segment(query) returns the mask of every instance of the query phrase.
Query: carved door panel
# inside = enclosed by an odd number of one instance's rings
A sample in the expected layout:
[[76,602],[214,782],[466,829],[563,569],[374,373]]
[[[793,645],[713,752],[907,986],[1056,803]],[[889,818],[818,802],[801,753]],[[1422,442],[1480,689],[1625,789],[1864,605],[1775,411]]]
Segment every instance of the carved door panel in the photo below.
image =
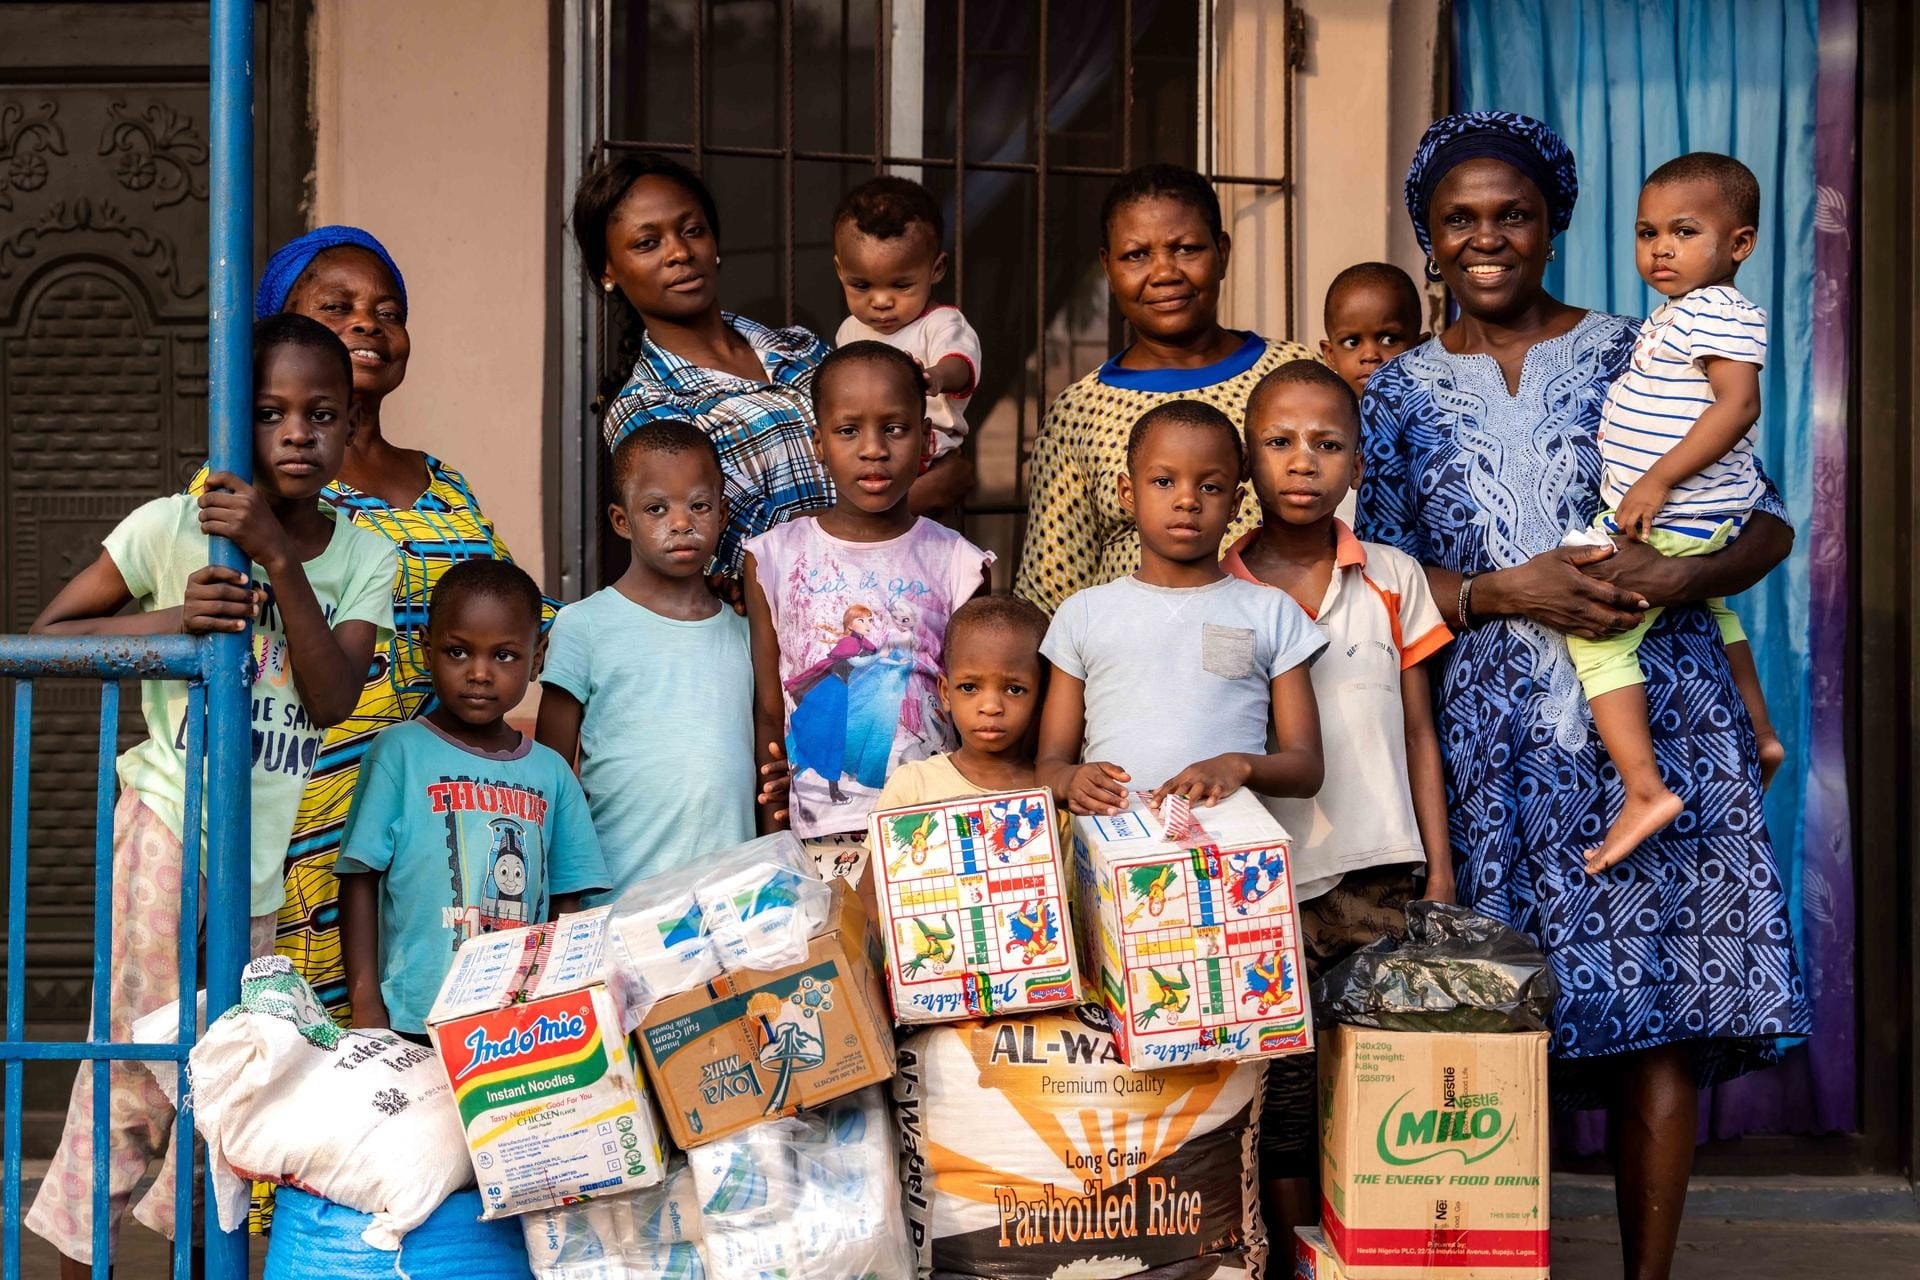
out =
[[[0,460],[0,626],[22,633],[53,594],[97,553],[102,537],[138,503],[180,487],[205,458],[208,173],[207,6],[181,4],[31,4],[0,7]],[[28,1008],[38,1034],[49,1024],[85,1021],[90,970],[97,690],[89,685],[47,682],[36,688],[30,817]],[[256,246],[260,253],[301,226],[300,196],[310,169],[312,132],[306,106],[306,7],[302,0],[271,0],[256,6]],[[141,733],[137,684],[122,687],[121,746]]]

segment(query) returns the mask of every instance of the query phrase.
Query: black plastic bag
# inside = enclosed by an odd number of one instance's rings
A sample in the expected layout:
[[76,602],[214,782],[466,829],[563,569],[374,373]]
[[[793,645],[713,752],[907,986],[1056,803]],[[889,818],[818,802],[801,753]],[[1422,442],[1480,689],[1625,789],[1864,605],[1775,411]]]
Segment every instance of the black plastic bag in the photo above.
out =
[[1312,993],[1317,1019],[1387,1030],[1464,1033],[1546,1030],[1558,989],[1540,950],[1525,936],[1493,920],[1457,906],[1418,900],[1407,905],[1407,939],[1382,938],[1355,953],[1314,980]]

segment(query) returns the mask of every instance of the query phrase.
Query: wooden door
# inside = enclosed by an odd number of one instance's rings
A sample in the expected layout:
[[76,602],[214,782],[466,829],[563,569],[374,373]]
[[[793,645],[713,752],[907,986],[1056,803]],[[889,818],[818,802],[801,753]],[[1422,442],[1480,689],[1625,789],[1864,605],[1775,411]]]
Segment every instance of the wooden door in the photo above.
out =
[[[0,5],[0,547],[0,627],[21,633],[62,584],[97,553],[102,536],[138,503],[180,487],[206,456],[208,181],[207,7],[203,2]],[[97,687],[46,681],[36,691],[30,833],[27,1001],[32,1035],[45,1035],[85,1021],[90,973]],[[307,0],[264,0],[256,6],[256,249],[258,256],[303,227],[301,196],[311,178],[312,127],[307,106]],[[138,687],[123,687],[122,746],[139,737]]]

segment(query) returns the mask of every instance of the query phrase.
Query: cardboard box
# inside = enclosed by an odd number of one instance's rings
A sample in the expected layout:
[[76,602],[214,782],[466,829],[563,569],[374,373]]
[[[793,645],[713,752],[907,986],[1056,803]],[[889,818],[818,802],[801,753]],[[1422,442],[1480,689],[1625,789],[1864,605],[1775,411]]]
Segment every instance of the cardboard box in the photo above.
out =
[[1080,983],[1071,943],[1057,819],[1049,791],[1043,789],[995,794],[876,812],[870,820],[869,845],[886,960],[885,971],[895,1019],[902,1023],[950,1021],[1079,1003]]
[[1329,1245],[1323,1232],[1317,1227],[1301,1227],[1295,1229],[1292,1280],[1347,1280],[1347,1274]]
[[1129,1068],[1151,1069],[1219,1059],[1272,1057],[1311,1051],[1313,1045],[1286,832],[1251,792],[1241,789],[1217,805],[1192,812],[1203,828],[1176,841],[1166,839],[1160,820],[1140,803],[1118,815],[1074,818],[1076,912],[1083,935],[1081,956],[1098,1000],[1109,1010],[1122,1056]]
[[683,1149],[699,1146],[776,1116],[786,1115],[891,1078],[894,1065],[893,1043],[879,971],[879,956],[858,897],[844,882],[835,882],[827,924],[812,937],[805,961],[779,970],[722,973],[695,989],[661,999],[644,1019],[637,1035],[643,1060],[673,1138]]
[[1443,1272],[1453,1280],[1546,1280],[1549,1262],[1547,1033],[1463,1034],[1388,1032],[1341,1025],[1325,1040],[1319,1059],[1323,1127],[1321,1154],[1323,1229],[1350,1280],[1410,1280]]
[[451,1083],[488,1219],[656,1185],[662,1180],[665,1160],[659,1132],[627,1035],[631,994],[607,968],[608,911],[603,909],[564,917],[550,924],[481,935],[463,944],[429,1016],[429,1031]]

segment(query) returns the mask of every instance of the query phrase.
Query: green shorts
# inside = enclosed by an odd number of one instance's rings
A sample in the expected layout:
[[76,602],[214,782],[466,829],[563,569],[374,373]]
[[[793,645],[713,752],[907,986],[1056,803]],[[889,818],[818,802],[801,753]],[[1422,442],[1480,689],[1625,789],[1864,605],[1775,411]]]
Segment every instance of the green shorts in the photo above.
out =
[[[1638,650],[1647,631],[1664,610],[1651,607],[1636,627],[1618,635],[1594,641],[1568,636],[1568,648],[1588,700],[1619,689],[1644,683],[1644,675],[1638,660]],[[1731,520],[1722,524],[1710,537],[1702,538],[1659,527],[1648,533],[1647,544],[1663,555],[1673,557],[1702,555],[1718,551],[1731,541],[1734,531]],[[1720,597],[1705,601],[1715,618],[1724,644],[1730,645],[1748,639],[1737,616]],[[1592,527],[1602,532],[1613,532],[1608,522],[1612,511],[1597,517]]]

